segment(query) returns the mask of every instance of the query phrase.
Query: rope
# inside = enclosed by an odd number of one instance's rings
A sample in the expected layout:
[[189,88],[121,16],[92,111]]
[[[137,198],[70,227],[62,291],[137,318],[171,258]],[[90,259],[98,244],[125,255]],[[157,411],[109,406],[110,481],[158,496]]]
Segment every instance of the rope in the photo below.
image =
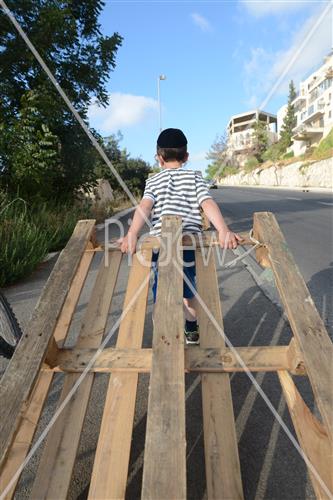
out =
[[225,268],[229,268],[234,267],[237,262],[242,260],[249,255],[257,248],[262,245],[260,242],[253,237],[253,227],[249,232],[249,238],[254,244],[253,246],[244,253],[223,266]]

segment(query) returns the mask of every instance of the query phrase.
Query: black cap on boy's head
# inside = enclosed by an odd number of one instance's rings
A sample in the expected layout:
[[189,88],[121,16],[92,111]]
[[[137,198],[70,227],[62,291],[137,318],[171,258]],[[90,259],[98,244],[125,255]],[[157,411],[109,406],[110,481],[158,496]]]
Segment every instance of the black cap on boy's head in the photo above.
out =
[[162,131],[159,136],[157,140],[157,146],[161,148],[181,148],[187,145],[187,141],[186,137],[183,132],[179,129],[169,128]]
[[184,161],[188,158],[187,151],[187,139],[183,132],[179,129],[169,128],[162,131],[159,136],[157,140],[157,153],[166,161],[176,160],[177,161]]

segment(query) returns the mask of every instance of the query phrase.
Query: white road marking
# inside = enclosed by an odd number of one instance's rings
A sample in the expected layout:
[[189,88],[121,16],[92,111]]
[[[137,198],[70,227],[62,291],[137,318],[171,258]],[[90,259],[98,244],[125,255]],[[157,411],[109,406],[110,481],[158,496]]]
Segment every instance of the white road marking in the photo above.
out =
[[303,201],[302,200],[301,198],[293,197],[286,197],[286,199],[299,201]]
[[317,203],[328,206],[333,206],[333,203],[331,202],[320,202],[320,201]]
[[[262,500],[266,497],[266,493],[269,476],[272,466],[274,454],[276,447],[280,430],[280,426],[277,420],[275,420],[271,432],[269,442],[267,446],[264,461],[261,470],[256,492],[255,500]],[[283,397],[281,395],[278,407],[278,413],[282,416],[286,407],[286,403]]]

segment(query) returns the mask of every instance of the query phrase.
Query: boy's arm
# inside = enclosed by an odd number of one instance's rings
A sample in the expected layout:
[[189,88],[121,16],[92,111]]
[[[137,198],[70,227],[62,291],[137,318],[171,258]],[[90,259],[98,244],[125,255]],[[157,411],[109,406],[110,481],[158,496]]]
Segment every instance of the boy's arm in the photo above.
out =
[[140,203],[137,207],[134,214],[132,222],[127,234],[124,238],[120,238],[117,242],[121,245],[120,248],[123,253],[124,252],[133,254],[135,252],[138,234],[146,222],[150,215],[152,208],[154,204],[153,200],[149,198],[143,198]]
[[219,243],[222,248],[228,248],[232,249],[237,247],[238,243],[242,238],[238,234],[231,232],[226,224],[219,208],[215,201],[212,199],[205,199],[201,204],[202,209],[212,224],[213,224],[217,231],[219,236]]

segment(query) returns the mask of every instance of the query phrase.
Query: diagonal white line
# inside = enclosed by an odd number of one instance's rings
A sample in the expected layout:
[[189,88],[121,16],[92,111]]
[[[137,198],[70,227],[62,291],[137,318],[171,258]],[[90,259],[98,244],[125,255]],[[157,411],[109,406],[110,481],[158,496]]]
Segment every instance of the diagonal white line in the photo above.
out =
[[100,346],[92,357],[82,373],[69,392],[66,397],[56,411],[48,424],[41,434],[40,436],[29,452],[25,459],[14,474],[12,478],[0,496],[0,500],[5,500],[7,494],[14,485],[24,468],[36,452],[62,412],[86,376],[90,371],[94,363],[102,351],[117,329],[121,322],[125,317],[137,299],[143,289],[149,281],[152,274],[152,270],[143,281],[134,294],[127,306],[122,312],[119,318],[103,340]]
[[147,224],[151,227],[151,224],[144,212],[138,204],[136,199],[123,180],[109,159],[104,150],[93,135],[84,121],[81,117],[60,85],[35,47],[16,19],[15,17],[7,6],[4,0],[0,0],[0,5],[5,13],[36,59],[68,107],[95,148],[115,177],[124,191],[128,196],[133,205],[137,208]]
[[183,270],[175,260],[174,262],[175,268],[183,277],[183,279],[196,298],[200,305],[206,313],[218,333],[219,333],[233,353],[238,362],[263,399],[266,404],[288,437],[315,477],[330,500],[333,500],[333,495],[329,490],[314,466],[300,446],[295,438],[271,402],[269,398],[259,384],[241,357],[239,353],[221,327],[198,292],[193,286],[191,282],[183,272]]
[[314,24],[305,37],[303,41],[295,52],[290,59],[288,63],[274,84],[272,88],[266,97],[262,102],[259,109],[264,109],[278,88],[290,69],[294,64],[297,59],[315,32],[327,15],[332,8],[333,4],[332,0],[330,0],[319,16]]
[[[308,32],[300,45],[289,60],[287,64],[280,75],[267,95],[261,103],[258,109],[264,109],[267,105],[285,77],[290,69],[297,59],[313,35],[318,28],[329,12],[333,7],[333,0],[318,2],[326,5],[326,6],[321,13],[311,28]],[[225,166],[223,164],[217,171],[212,179],[215,180],[220,175],[223,170]]]
[[[256,492],[254,500],[264,500],[265,498],[269,474],[272,468],[274,452],[278,441],[279,429],[278,423],[275,419],[271,432],[269,442],[267,446],[264,461],[260,473],[259,479],[257,485]],[[284,397],[281,395],[277,410],[279,414],[283,414],[286,408],[286,403]]]
[[[252,345],[253,342],[256,336],[260,329],[262,324],[265,320],[267,313],[264,313],[258,323],[255,329],[251,338],[248,343],[248,346]],[[203,433],[203,429],[201,429],[200,433],[199,433],[197,438],[194,443],[187,455],[187,461],[190,456],[198,442]],[[233,372],[230,376],[230,381],[232,380],[236,373],[237,372]]]

